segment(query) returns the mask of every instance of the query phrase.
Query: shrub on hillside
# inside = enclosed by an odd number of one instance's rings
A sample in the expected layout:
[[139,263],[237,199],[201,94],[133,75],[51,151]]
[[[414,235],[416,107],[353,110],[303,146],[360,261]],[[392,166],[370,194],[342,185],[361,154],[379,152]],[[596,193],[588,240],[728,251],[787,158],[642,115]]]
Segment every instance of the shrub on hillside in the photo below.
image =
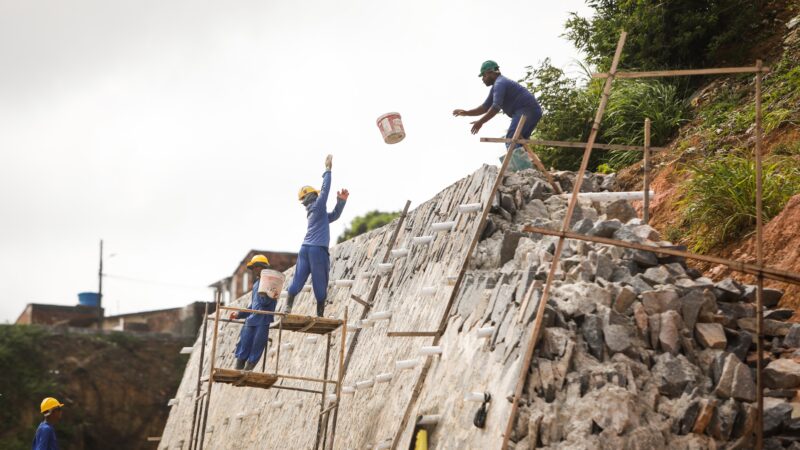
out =
[[[695,251],[705,252],[730,240],[745,236],[754,229],[756,221],[755,199],[756,195],[755,164],[752,158],[733,154],[727,154],[689,166],[687,170],[689,177],[682,187],[684,196],[680,203],[680,207],[684,216],[684,223],[688,224]],[[791,197],[800,192],[800,166],[795,159],[782,157],[772,157],[763,162],[763,172],[762,219],[765,223],[780,212]]]
[[355,217],[341,235],[337,239],[337,243],[340,243],[371,230],[381,227],[389,223],[399,216],[400,212],[384,212],[376,210],[373,210],[361,216]]

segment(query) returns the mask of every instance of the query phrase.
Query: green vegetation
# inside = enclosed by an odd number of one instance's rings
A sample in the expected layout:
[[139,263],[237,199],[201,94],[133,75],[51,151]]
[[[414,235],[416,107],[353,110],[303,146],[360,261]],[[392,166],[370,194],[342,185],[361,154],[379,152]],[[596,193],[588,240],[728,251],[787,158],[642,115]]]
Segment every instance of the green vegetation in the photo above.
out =
[[[38,416],[38,405],[43,398],[55,395],[56,389],[55,379],[48,369],[48,364],[40,350],[46,332],[38,326],[25,326],[4,325],[0,327],[0,367],[4,368],[0,372],[0,422],[5,430],[17,430],[32,417]],[[13,450],[30,448],[30,443],[35,431],[34,427],[24,434],[0,432],[0,448]],[[20,411],[20,405],[28,405],[29,411]]]
[[391,222],[399,216],[400,212],[385,212],[374,210],[360,216],[354,218],[349,225],[337,239],[337,243],[340,243],[371,230],[379,228]]
[[[656,146],[665,145],[685,119],[687,109],[675,86],[656,80],[622,80],[617,82],[611,94],[597,142],[628,145],[642,145],[644,141],[644,118],[651,118],[651,145]],[[553,66],[546,59],[537,69],[529,68],[523,83],[536,92],[539,101],[546,113],[535,131],[535,138],[549,140],[584,141],[588,138],[602,86],[598,80],[588,82],[584,85],[566,75],[564,71]],[[572,149],[540,147],[538,151],[545,165],[560,169],[577,170],[583,153]],[[614,172],[641,159],[642,152],[599,152],[593,152],[589,168],[596,171],[601,165]]]
[[586,0],[587,5],[593,9],[593,15],[590,20],[573,13],[565,25],[566,31],[565,36],[587,55],[589,63],[603,70],[608,69],[618,41],[620,30],[628,31],[621,67],[648,70],[700,67],[722,62],[731,64],[747,55],[742,49],[752,44],[757,27],[766,14],[763,0],[674,0],[666,1],[644,0]]
[[[686,227],[694,244],[694,250],[704,252],[731,239],[743,237],[753,230],[756,222],[755,199],[755,165],[752,158],[735,154],[726,154],[689,166],[687,170],[689,177],[682,187],[685,196],[680,205]],[[763,163],[763,219],[765,223],[780,212],[791,197],[800,191],[800,169],[797,164],[784,157],[772,157]]]

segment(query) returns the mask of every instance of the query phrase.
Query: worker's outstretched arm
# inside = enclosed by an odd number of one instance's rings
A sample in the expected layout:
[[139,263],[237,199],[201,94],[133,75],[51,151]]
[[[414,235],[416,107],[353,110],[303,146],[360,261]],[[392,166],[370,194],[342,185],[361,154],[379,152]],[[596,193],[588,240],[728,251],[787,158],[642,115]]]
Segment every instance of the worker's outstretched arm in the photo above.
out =
[[484,124],[493,118],[500,110],[494,107],[490,107],[487,113],[479,119],[471,123],[473,126],[471,130],[471,134],[477,134],[482,126]]
[[337,193],[337,202],[332,212],[328,213],[329,223],[333,222],[339,218],[342,212],[348,197],[349,197],[349,192],[347,189],[343,189]]
[[323,174],[323,182],[318,198],[315,203],[314,208],[321,208],[322,210],[326,210],[326,206],[331,184],[332,155],[327,155],[325,162],[325,168],[326,170]]
[[488,108],[484,105],[480,106],[470,110],[457,109],[453,111],[453,116],[476,116],[481,115],[486,113]]

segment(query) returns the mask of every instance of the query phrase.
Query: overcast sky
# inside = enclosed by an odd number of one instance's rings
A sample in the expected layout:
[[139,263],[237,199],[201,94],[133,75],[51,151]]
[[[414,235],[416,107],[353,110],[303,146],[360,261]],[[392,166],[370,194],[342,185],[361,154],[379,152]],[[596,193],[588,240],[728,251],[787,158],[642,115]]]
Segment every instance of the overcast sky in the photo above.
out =
[[[257,1],[38,1],[0,0],[0,322],[14,321],[28,302],[75,305],[78,292],[97,290],[98,240],[105,239],[106,255],[104,297],[107,314],[180,306],[212,297],[207,285],[229,275],[250,248],[297,252],[305,232],[305,213],[295,196],[301,184],[320,185],[325,154],[334,154],[333,189],[349,188],[351,196],[340,220],[331,226],[334,240],[353,217],[373,209],[398,210],[410,198],[412,208],[485,163],[496,163],[501,144],[483,144],[469,133],[469,119],[451,117],[452,109],[477,107],[489,92],[477,76],[482,60],[495,59],[505,75],[518,80],[526,67],[549,57],[561,67],[580,57],[561,35],[569,11],[589,14],[582,0],[536,2],[527,0],[463,1],[406,0],[394,3],[363,0]],[[401,112],[408,137],[397,145],[384,145],[374,119],[389,111]],[[484,137],[504,134],[509,118],[499,115],[480,132]]]

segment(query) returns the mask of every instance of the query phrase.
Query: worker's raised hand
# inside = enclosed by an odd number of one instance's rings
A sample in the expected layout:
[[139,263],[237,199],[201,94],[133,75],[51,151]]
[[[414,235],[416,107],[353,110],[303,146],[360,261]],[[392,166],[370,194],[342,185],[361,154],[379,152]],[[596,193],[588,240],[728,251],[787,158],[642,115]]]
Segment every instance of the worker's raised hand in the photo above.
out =
[[473,135],[478,133],[481,128],[483,124],[483,122],[479,120],[475,121],[470,123],[472,124],[471,132]]
[[466,111],[462,109],[455,109],[452,114],[457,117],[460,116],[464,116],[466,115]]
[[230,314],[229,318],[230,320],[234,320],[238,318],[238,312],[234,311],[233,310]]
[[349,195],[349,191],[346,189],[341,189],[343,190],[337,192],[337,198],[341,200],[345,201],[348,199]]
[[332,168],[332,155],[330,154],[326,156],[325,162],[325,166],[326,170],[330,171]]

